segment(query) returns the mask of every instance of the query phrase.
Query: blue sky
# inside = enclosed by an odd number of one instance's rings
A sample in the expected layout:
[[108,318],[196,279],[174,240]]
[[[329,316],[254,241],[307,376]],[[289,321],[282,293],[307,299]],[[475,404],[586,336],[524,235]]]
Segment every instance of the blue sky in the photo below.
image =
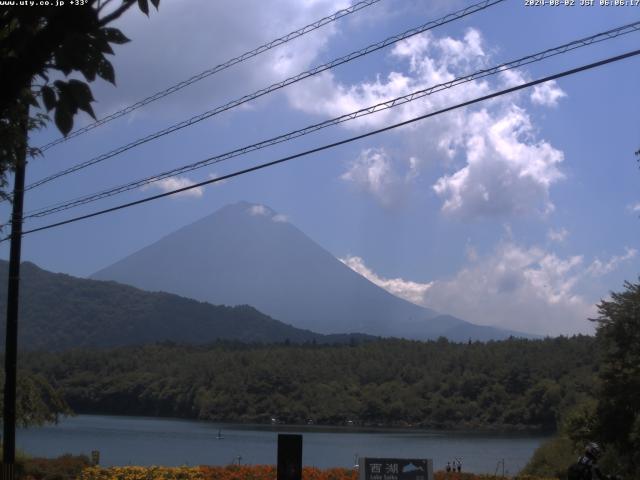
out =
[[[639,271],[640,173],[633,154],[640,146],[639,112],[640,58],[633,58],[406,127],[196,191],[24,237],[23,258],[51,270],[84,277],[229,203],[245,200],[271,207],[356,271],[395,294],[470,321],[551,335],[593,331],[594,304],[628,280],[637,280]],[[349,112],[377,102],[640,19],[640,7],[525,6],[523,0],[508,1],[292,86],[27,193],[26,211],[140,178]],[[96,81],[93,88],[100,117],[348,5],[347,1],[293,0],[216,2],[163,0],[160,11],[148,17],[132,11],[118,25],[133,42],[118,48],[114,58],[118,87]],[[28,164],[28,183],[302,71],[470,4],[466,2],[383,0],[376,5],[187,88],[178,93],[55,148]],[[183,175],[177,179],[25,224],[31,228],[215,176],[377,128],[492,91],[634,49],[640,45],[640,32],[632,34],[443,92],[399,108],[325,130],[291,142]],[[59,134],[52,128],[32,136],[34,146],[55,138]],[[90,119],[78,116],[75,125],[87,124]],[[8,257],[6,242],[0,252]]]

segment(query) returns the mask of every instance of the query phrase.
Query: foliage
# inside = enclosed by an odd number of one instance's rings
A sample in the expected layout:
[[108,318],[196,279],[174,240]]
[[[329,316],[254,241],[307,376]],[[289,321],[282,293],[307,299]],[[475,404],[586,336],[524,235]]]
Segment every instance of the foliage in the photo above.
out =
[[576,450],[581,450],[596,437],[596,414],[597,402],[595,398],[591,400],[575,406],[566,416],[563,422],[562,430],[564,434],[573,444]]
[[563,435],[559,435],[553,437],[541,445],[535,452],[521,473],[531,475],[562,478],[566,475],[567,469],[572,463],[576,461],[578,454],[575,449],[574,443],[567,437]]
[[220,343],[202,347],[165,344],[104,350],[85,350],[24,355],[23,364],[58,385],[70,406],[77,412],[165,416],[236,422],[270,422],[273,416],[286,423],[344,424],[349,421],[363,425],[417,426],[427,428],[532,428],[554,430],[557,420],[580,399],[593,390],[593,373],[597,360],[593,354],[594,338],[580,337],[537,340],[513,339],[499,342],[454,344],[446,341],[422,342],[390,339],[353,345],[251,345]]
[[598,393],[594,430],[603,443],[615,450],[618,466],[623,468],[626,475],[636,475],[629,478],[640,478],[640,400],[640,283],[625,282],[624,291],[611,294],[611,300],[602,300],[598,306],[599,315],[598,319],[597,339],[603,354],[603,366],[600,372],[601,389]]
[[67,454],[54,459],[33,457],[21,458],[17,459],[17,468],[19,472],[18,478],[26,480],[74,480],[78,478],[86,468],[90,467],[90,460],[84,455],[75,456]]
[[[26,427],[40,425],[47,423],[57,423],[59,415],[67,415],[72,413],[62,396],[61,392],[55,388],[40,374],[35,374],[19,370],[17,380],[16,417],[18,426]],[[0,386],[4,386],[4,372],[0,372]],[[2,388],[0,388],[0,409],[1,411],[3,401]]]
[[[120,30],[108,26],[136,3],[145,14],[149,13],[148,0],[121,0],[120,5],[114,8],[113,0],[86,0],[83,5],[62,8],[54,6],[11,6],[0,10],[0,70],[3,76],[0,94],[0,188],[6,185],[5,173],[19,162],[26,147],[27,132],[42,126],[50,118],[42,112],[53,112],[56,127],[66,136],[73,127],[73,118],[80,109],[95,118],[91,104],[94,100],[88,82],[93,82],[98,77],[115,84],[115,75],[113,67],[105,55],[114,54],[112,46],[129,42]],[[43,109],[27,120],[29,107]],[[68,77],[76,72],[81,73],[86,81]],[[160,0],[150,0],[157,9]]]
[[[363,338],[363,335],[322,335],[296,328],[273,319],[249,306],[226,307],[216,306],[171,294],[159,292],[152,293],[116,283],[75,278],[68,275],[50,273],[26,261],[21,268],[21,295],[19,345],[24,349],[38,349],[57,350],[75,347],[101,347],[151,343],[168,340],[178,342],[199,344],[220,339],[254,342],[282,342],[288,339],[292,342],[346,342],[353,338]],[[0,310],[6,309],[6,289],[8,263],[0,260]],[[1,340],[5,331],[0,331]]]
[[[209,466],[189,467],[117,467],[106,468],[94,467],[85,469],[80,476],[80,480],[147,480],[151,478],[155,480],[273,480],[276,476],[276,467],[271,465],[239,466],[230,465],[222,467]],[[358,476],[357,470],[341,468],[320,469],[313,467],[303,467],[302,480],[357,480]],[[481,475],[469,473],[447,473],[441,472],[434,472],[434,480],[487,480],[496,478],[492,475]],[[521,480],[552,480],[539,477],[525,475],[514,477]]]

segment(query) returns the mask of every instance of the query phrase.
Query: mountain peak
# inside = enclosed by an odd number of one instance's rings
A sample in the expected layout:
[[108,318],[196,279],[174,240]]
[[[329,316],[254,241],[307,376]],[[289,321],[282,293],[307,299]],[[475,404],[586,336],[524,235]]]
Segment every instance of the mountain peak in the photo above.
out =
[[[455,339],[469,339],[461,326],[472,325],[458,319],[448,320],[432,310],[416,305],[394,296],[353,271],[291,224],[286,217],[265,205],[246,202],[239,202],[222,208],[211,215],[182,228],[147,247],[96,273],[94,279],[113,280],[147,290],[164,291],[215,304],[237,305],[248,304],[277,319],[297,327],[324,333],[344,333],[361,332],[376,335],[424,339],[447,335],[448,329],[456,329]],[[506,338],[495,328],[474,326],[472,339]]]

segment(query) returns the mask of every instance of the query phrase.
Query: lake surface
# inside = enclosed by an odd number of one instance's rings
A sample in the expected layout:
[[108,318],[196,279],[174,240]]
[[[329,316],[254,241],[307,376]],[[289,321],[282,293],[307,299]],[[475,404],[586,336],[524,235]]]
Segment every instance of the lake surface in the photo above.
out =
[[[276,464],[277,433],[303,433],[303,465],[325,467],[353,467],[355,456],[433,458],[435,470],[443,469],[447,462],[457,457],[462,460],[463,470],[479,473],[494,473],[504,458],[505,472],[515,474],[525,465],[534,451],[548,436],[529,434],[510,434],[442,431],[386,430],[365,431],[352,428],[294,427],[220,424],[200,421],[135,417],[82,415],[63,419],[58,425],[17,430],[17,447],[30,454],[50,457],[68,453],[88,455],[91,450],[100,450],[101,465],[226,465],[240,460],[242,464]],[[219,432],[223,439],[217,439]]]

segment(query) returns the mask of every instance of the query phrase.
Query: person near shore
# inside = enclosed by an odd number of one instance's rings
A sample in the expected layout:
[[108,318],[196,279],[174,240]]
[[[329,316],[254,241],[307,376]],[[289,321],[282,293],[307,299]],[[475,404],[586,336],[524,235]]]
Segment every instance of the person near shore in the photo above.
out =
[[460,473],[462,469],[462,463],[460,459],[457,459],[456,462],[456,468],[458,473]]
[[446,472],[450,472],[452,471],[451,462],[447,462],[446,468]]
[[602,453],[601,447],[596,442],[590,442],[585,448],[584,456],[579,457],[578,461],[569,467],[567,476],[568,480],[606,480],[608,477],[602,474],[597,464],[597,462]]

